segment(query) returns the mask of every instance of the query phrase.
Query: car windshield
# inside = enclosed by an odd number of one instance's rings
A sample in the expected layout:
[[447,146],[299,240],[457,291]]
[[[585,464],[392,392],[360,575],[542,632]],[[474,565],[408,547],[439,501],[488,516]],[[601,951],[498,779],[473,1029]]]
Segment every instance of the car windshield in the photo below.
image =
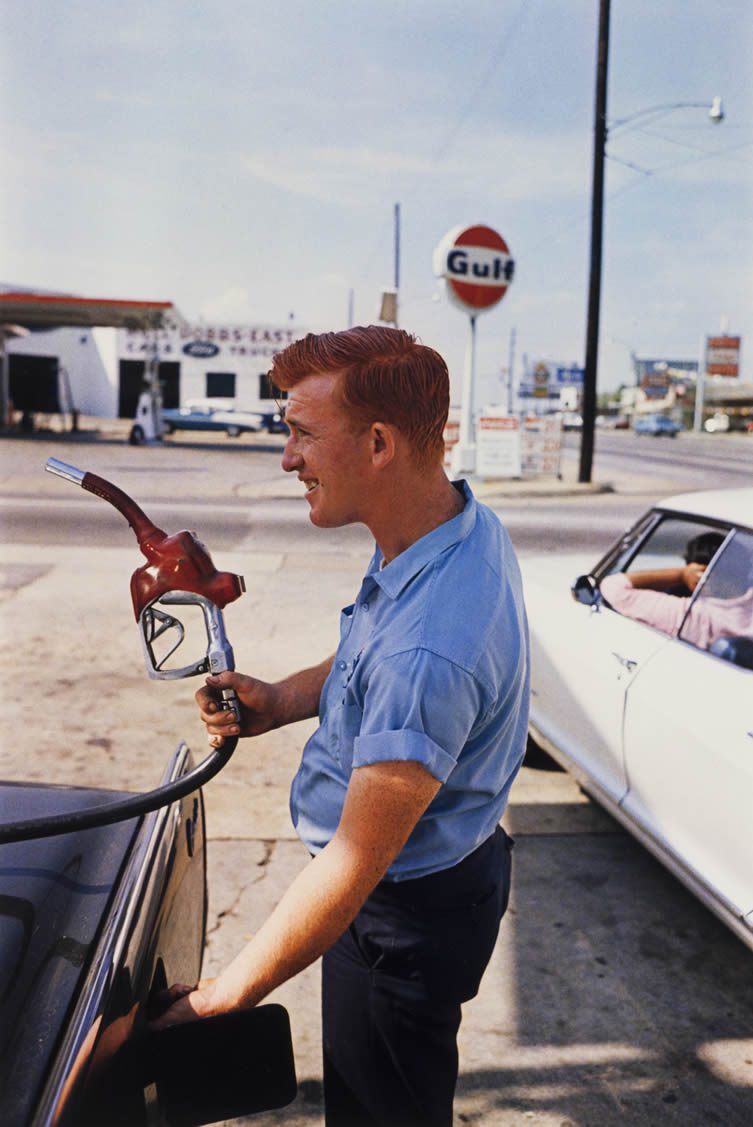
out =
[[670,567],[681,567],[687,562],[686,555],[687,545],[699,536],[709,532],[710,528],[707,524],[687,518],[665,518],[655,528],[649,537],[637,547],[633,554],[628,554],[619,567],[614,567],[609,570],[640,570],[647,571],[663,569]]
[[684,561],[683,552],[688,540],[702,531],[707,531],[709,526],[687,518],[669,518],[654,512],[648,514],[624,536],[618,546],[601,561],[595,573],[601,581],[605,576],[629,569],[649,569],[681,565]]

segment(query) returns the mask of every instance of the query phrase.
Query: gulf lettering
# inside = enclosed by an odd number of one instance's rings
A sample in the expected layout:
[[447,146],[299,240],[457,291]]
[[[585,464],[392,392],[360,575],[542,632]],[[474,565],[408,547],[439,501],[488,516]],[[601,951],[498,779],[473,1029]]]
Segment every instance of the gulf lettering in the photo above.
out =
[[460,277],[470,276],[476,279],[486,279],[505,285],[512,281],[514,273],[514,262],[511,258],[498,255],[482,260],[469,260],[468,252],[461,248],[454,248],[447,256],[447,270],[448,274]]

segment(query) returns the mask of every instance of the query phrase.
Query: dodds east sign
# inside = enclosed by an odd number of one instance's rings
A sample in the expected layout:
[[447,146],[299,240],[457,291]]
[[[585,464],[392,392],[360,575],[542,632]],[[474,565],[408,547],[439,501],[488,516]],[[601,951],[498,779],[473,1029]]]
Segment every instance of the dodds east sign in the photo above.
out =
[[434,274],[445,279],[448,295],[455,304],[472,315],[490,309],[501,300],[513,279],[515,264],[505,240],[494,229],[481,225],[455,227],[445,235],[434,252]]

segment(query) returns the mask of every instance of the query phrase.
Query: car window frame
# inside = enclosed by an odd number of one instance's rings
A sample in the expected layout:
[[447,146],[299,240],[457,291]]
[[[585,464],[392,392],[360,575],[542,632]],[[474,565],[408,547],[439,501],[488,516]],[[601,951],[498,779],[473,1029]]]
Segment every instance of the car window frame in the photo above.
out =
[[[661,524],[668,520],[692,521],[708,531],[724,533],[724,540],[717,550],[706,572],[689,598],[686,610],[676,634],[670,635],[646,623],[636,624],[672,642],[677,642],[717,660],[721,659],[681,637],[682,630],[696,600],[702,592],[706,581],[713,568],[737,530],[748,531],[745,526],[721,519],[679,510],[662,508],[650,510],[639,519],[602,558],[590,574],[599,589],[602,580],[608,575],[627,571]],[[604,598],[599,591],[599,604],[622,618],[628,617],[615,610]]]
[[[599,561],[590,573],[598,585],[604,577],[615,572],[627,570],[660,523],[668,519],[677,519],[696,522],[709,531],[717,531],[723,533],[725,538],[714,557],[714,561],[726,546],[735,530],[750,531],[745,525],[732,523],[725,520],[677,510],[663,509],[652,509],[643,515],[607,552]],[[615,566],[618,560],[620,566]]]
[[724,541],[720,545],[694,591],[674,640],[682,643],[695,651],[703,654],[717,661],[728,663],[725,659],[707,649],[697,645],[689,639],[682,637],[682,633],[697,601],[703,598],[705,588],[710,581],[714,572],[723,561],[726,549],[738,534],[753,538],[753,530],[744,525],[738,524],[728,525]]

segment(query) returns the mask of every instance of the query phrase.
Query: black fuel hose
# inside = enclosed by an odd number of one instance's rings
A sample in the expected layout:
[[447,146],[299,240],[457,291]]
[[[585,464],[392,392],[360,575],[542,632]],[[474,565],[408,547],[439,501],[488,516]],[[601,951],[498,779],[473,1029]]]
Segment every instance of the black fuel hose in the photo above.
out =
[[105,825],[138,817],[170,804],[198,789],[215,776],[227,763],[236,749],[238,737],[225,737],[222,747],[211,751],[200,764],[184,776],[148,792],[131,796],[84,810],[74,811],[0,825],[0,844],[43,838]]

